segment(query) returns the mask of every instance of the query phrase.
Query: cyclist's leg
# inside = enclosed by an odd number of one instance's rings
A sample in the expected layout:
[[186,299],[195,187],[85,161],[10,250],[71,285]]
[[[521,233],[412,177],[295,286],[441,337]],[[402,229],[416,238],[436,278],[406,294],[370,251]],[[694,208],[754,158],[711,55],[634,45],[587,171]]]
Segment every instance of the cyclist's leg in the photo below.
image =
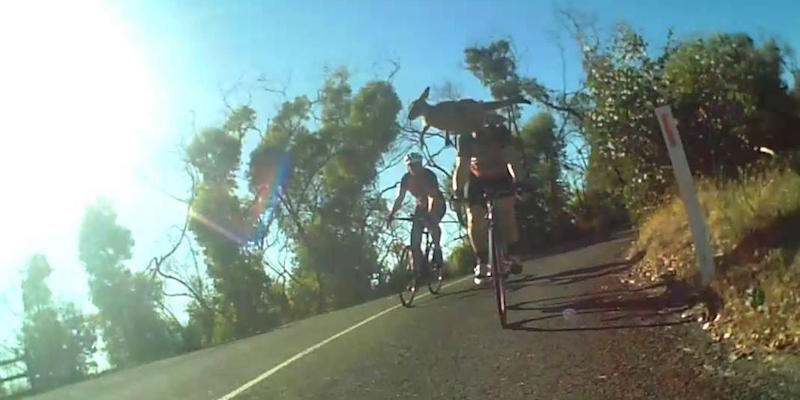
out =
[[476,264],[474,272],[475,276],[475,283],[481,283],[484,278],[488,275],[488,225],[486,219],[486,211],[485,207],[478,205],[469,205],[467,212],[468,234],[473,251],[476,257]]
[[514,209],[514,197],[504,197],[496,199],[495,204],[499,219],[500,228],[502,232],[500,247],[505,255],[508,256],[508,244],[516,241],[517,232],[515,228],[516,223]]
[[[495,209],[498,223],[497,227],[502,233],[496,237],[499,241],[498,245],[504,255],[505,259],[502,265],[502,269],[508,273],[507,267],[511,267],[512,273],[519,273],[520,266],[514,262],[509,257],[509,244],[516,242],[518,234],[516,217],[514,208],[515,198],[511,196],[510,196],[495,199]],[[493,180],[489,183],[494,190],[510,190],[514,184],[510,174]]]
[[442,253],[440,245],[441,233],[440,223],[445,214],[446,208],[445,203],[443,198],[429,198],[428,220],[427,218],[428,225],[428,229],[430,233],[434,248],[434,258],[440,267],[443,265]]
[[497,199],[496,204],[497,209],[503,234],[502,236],[503,240],[502,247],[510,268],[510,272],[514,274],[520,273],[522,268],[520,264],[513,259],[510,254],[509,246],[518,241],[518,226],[515,211],[515,198],[511,196]]
[[468,196],[467,221],[468,227],[468,234],[477,262],[475,269],[475,283],[480,284],[486,276],[488,271],[487,265],[489,261],[488,258],[488,225],[486,219],[486,209],[483,203],[482,192],[476,178],[471,175],[467,192]]
[[425,222],[416,217],[424,217],[426,213],[425,209],[418,206],[414,214],[414,219],[412,223],[411,236],[412,262],[416,271],[418,272],[422,272],[421,267],[422,263],[421,238]]
[[518,234],[515,211],[514,205],[515,203],[515,198],[511,196],[496,199],[495,204],[498,214],[503,234],[503,242],[502,244],[504,249],[508,248],[508,244],[516,242]]

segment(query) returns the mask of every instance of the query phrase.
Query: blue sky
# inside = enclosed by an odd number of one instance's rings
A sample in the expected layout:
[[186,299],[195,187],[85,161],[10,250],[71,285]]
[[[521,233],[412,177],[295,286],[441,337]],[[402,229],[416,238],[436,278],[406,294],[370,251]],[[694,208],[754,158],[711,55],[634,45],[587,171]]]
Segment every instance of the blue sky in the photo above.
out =
[[[16,327],[21,309],[18,287],[25,258],[35,251],[45,252],[55,270],[50,283],[58,299],[75,301],[89,309],[85,276],[77,258],[77,233],[84,206],[98,194],[114,199],[122,224],[132,229],[136,245],[132,268],[142,268],[148,259],[168,247],[172,227],[181,223],[185,209],[165,194],[182,196],[188,187],[181,168],[179,147],[190,139],[193,129],[220,123],[224,117],[223,92],[234,105],[250,98],[263,119],[273,114],[282,97],[257,90],[256,79],[263,76],[272,87],[284,87],[288,96],[314,94],[324,80],[326,67],[346,66],[352,72],[355,89],[369,79],[385,77],[391,69],[390,58],[401,65],[393,83],[405,106],[427,86],[453,81],[464,97],[487,98],[488,94],[462,66],[463,48],[501,38],[513,38],[520,60],[520,72],[555,88],[576,86],[581,76],[580,65],[573,43],[565,36],[556,17],[556,7],[572,8],[595,17],[602,33],[618,21],[628,21],[655,45],[661,44],[670,26],[680,37],[724,31],[743,31],[760,40],[770,36],[800,48],[800,5],[790,1],[514,1],[244,1],[115,1],[85,0],[66,5],[45,1],[0,6],[0,47],[12,49],[0,71],[0,86],[13,88],[0,99],[9,121],[21,144],[1,150],[0,178],[12,187],[22,185],[1,217],[5,221],[3,241],[12,244],[0,254],[0,327]],[[53,162],[44,167],[33,164],[44,148]],[[566,70],[562,69],[558,40],[566,46]],[[397,169],[381,179],[389,186],[401,171]],[[0,343],[13,332],[7,329],[0,333]],[[40,125],[28,122],[48,115]]]

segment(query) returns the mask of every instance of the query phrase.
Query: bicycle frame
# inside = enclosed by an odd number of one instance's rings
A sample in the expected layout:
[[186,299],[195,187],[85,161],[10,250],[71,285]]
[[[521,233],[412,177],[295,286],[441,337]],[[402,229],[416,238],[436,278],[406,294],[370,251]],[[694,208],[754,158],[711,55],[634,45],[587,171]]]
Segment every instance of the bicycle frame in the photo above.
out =
[[[430,261],[431,251],[435,251],[433,240],[427,225],[423,225],[421,235],[424,235],[424,240],[425,250],[419,249],[422,253],[421,265],[417,265],[413,259],[413,250],[411,244],[404,246],[404,254],[412,257],[409,270],[412,275],[410,288],[411,293],[406,300],[403,294],[401,289],[400,297],[401,301],[404,306],[410,307],[417,289],[417,277],[422,275],[427,276],[428,280],[427,286],[432,294],[438,294],[442,283],[442,266]],[[396,220],[400,220],[416,222],[419,217],[409,217],[405,218],[396,218]]]
[[501,263],[505,262],[504,248],[506,244],[503,241],[502,233],[498,228],[498,220],[499,216],[495,214],[495,199],[502,198],[507,196],[512,196],[513,192],[487,190],[483,188],[483,200],[486,207],[486,212],[489,260],[491,270],[492,280],[494,284],[497,307],[501,325],[504,329],[507,325],[506,318],[507,310],[505,282],[501,268]]
[[[420,250],[423,254],[423,262],[427,264],[430,256],[430,252],[433,251],[433,240],[429,231],[427,225],[423,225],[423,229],[421,233],[422,236],[421,245],[424,244],[425,248],[424,252],[420,247]],[[402,221],[415,222],[417,218],[413,217],[402,217],[400,218],[395,218],[395,220]],[[411,247],[412,238],[409,238],[409,243],[406,247],[410,249]],[[418,266],[412,264],[413,268],[416,270]]]
[[504,263],[505,255],[503,252],[504,244],[501,231],[495,229],[498,225],[498,216],[495,215],[495,196],[484,192],[484,198],[487,209],[487,220],[489,261],[494,284],[497,306],[501,325],[504,329],[506,325],[507,306],[505,292],[505,278],[499,264]]

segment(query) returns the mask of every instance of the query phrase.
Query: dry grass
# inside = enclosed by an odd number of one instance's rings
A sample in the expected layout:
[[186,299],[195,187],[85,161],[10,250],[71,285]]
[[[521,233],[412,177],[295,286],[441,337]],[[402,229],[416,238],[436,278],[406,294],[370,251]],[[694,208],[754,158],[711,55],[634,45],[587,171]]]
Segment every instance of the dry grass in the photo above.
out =
[[[800,245],[800,175],[789,168],[775,167],[761,173],[752,173],[742,181],[718,185],[707,181],[699,184],[699,196],[706,213],[712,244],[716,254],[717,275],[711,286],[723,302],[718,320],[705,326],[714,338],[730,341],[741,355],[755,351],[800,350],[800,254],[797,250]],[[634,268],[634,275],[641,281],[655,281],[665,274],[673,275],[679,279],[696,283],[697,275],[694,251],[683,206],[679,199],[674,199],[651,215],[641,227],[639,238],[631,252],[646,252],[643,259]]]

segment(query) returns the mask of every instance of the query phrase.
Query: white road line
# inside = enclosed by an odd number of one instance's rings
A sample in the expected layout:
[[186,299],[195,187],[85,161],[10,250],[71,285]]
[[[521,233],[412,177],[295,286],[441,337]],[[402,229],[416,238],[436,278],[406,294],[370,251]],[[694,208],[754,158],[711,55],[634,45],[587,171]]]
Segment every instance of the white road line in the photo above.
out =
[[[218,400],[230,400],[294,362],[298,360],[336,339],[354,330],[359,327],[372,321],[400,307],[402,304],[397,304],[371,316],[340,332],[335,334],[300,352],[251,380],[229,393],[219,398]],[[446,284],[441,288],[443,289],[472,278],[471,274]],[[421,299],[431,294],[427,292],[416,298]]]

